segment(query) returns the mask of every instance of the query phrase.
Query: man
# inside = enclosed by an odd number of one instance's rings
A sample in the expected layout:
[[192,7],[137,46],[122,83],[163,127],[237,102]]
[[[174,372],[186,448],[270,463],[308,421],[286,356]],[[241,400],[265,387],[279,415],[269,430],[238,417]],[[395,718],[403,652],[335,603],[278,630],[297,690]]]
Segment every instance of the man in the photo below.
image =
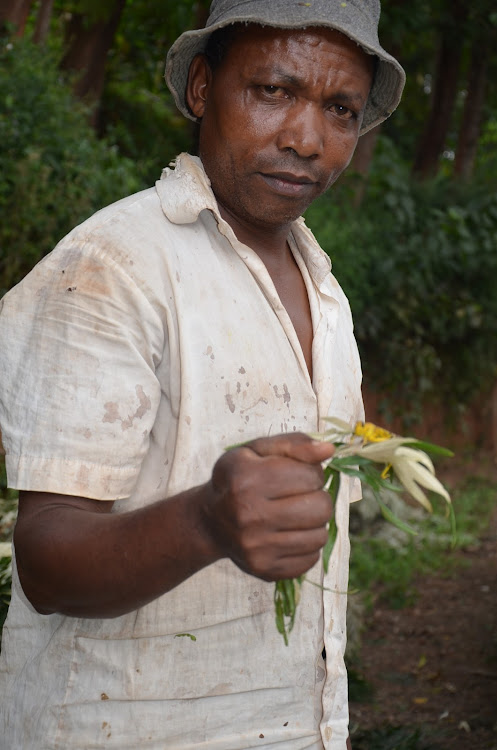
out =
[[[4,301],[0,321],[0,344],[3,353],[0,416],[10,485],[21,489],[12,603],[5,629],[1,669],[4,737],[8,748],[154,748],[232,750],[251,747],[344,749],[348,741],[346,679],[343,661],[348,558],[348,503],[357,494],[345,479],[334,512],[324,486],[321,464],[333,450],[301,434],[318,430],[328,413],[352,422],[361,418],[360,369],[348,305],[324,255],[298,215],[332,184],[351,159],[359,133],[383,120],[398,103],[403,83],[403,69],[380,48],[376,35],[379,7],[375,0],[343,3],[327,0],[309,3],[223,0],[213,3],[207,28],[182,35],[169,54],[166,76],[182,112],[200,122],[200,159],[182,154],[155,187],[101,211],[68,235]],[[305,584],[288,648],[274,627],[273,581],[305,574],[311,583]],[[338,535],[326,577],[319,561],[332,511],[337,519]]]

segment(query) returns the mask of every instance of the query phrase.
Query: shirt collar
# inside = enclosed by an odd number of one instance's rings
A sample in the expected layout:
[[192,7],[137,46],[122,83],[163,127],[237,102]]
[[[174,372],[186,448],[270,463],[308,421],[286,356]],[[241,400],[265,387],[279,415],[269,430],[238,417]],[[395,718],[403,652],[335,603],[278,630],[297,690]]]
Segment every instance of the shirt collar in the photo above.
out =
[[220,219],[217,203],[211,188],[210,181],[199,158],[182,152],[169,166],[163,170],[160,180],[156,182],[156,188],[164,214],[173,224],[187,224],[194,223],[202,210],[209,209]]
[[[212,191],[210,181],[199,158],[182,152],[162,173],[161,179],[155,184],[164,214],[173,224],[187,224],[194,223],[205,208],[212,211],[219,224],[224,221],[220,215],[216,199]],[[300,217],[292,224],[292,234],[299,250],[313,280],[319,288],[330,277],[331,261],[320,247],[311,231],[305,224],[304,218]]]

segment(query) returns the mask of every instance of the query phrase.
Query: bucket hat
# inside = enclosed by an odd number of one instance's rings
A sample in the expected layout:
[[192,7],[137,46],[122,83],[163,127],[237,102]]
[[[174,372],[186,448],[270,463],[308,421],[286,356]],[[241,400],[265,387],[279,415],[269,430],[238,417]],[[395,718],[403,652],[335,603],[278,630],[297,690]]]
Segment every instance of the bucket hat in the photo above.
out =
[[252,24],[287,29],[296,29],[320,26],[337,30],[353,40],[368,53],[376,56],[378,61],[373,84],[366,107],[360,134],[365,133],[389,117],[399,103],[405,82],[405,73],[399,62],[381,47],[378,37],[378,24],[381,11],[380,0],[311,0],[305,3],[294,0],[214,0],[211,5],[210,12],[205,28],[184,32],[175,42],[169,50],[166,63],[165,78],[180,111],[189,119],[196,120],[187,105],[185,95],[190,64],[196,55],[204,52],[209,37],[215,30],[235,23]]

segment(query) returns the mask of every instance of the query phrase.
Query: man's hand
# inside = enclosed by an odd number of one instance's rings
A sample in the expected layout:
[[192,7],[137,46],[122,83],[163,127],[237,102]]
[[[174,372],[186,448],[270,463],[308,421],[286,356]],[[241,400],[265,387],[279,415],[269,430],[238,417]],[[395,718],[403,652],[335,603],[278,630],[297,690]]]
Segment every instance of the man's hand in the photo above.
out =
[[219,547],[222,556],[228,556],[243,570],[266,580],[275,580],[300,576],[315,564],[327,539],[326,525],[332,515],[333,509],[329,494],[323,490],[324,478],[321,462],[333,454],[333,446],[315,441],[299,433],[254,440],[242,447],[230,450],[215,465],[204,509],[210,534]]
[[294,434],[261,439],[225,453],[215,465],[211,480],[203,485],[131,512],[111,513],[113,503],[47,493],[21,492],[15,536],[16,556],[20,578],[25,594],[37,610],[46,614],[57,612],[80,617],[115,617],[137,609],[178,585],[199,570],[223,557],[229,557],[243,570],[266,580],[294,577],[305,572],[315,563],[326,540],[326,524],[332,513],[330,497],[322,490],[323,474],[320,463],[334,453],[331,445],[314,442],[304,435]]

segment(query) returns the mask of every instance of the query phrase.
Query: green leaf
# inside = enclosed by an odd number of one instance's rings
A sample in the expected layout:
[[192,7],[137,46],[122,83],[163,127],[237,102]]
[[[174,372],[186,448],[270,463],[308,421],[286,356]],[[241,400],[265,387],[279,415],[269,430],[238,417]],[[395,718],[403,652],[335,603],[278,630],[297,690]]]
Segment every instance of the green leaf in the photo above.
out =
[[289,628],[291,630],[294,621],[296,608],[295,599],[295,592],[294,583],[292,579],[285,579],[282,581],[284,593],[284,615],[291,618]]
[[333,516],[329,523],[328,532],[328,538],[322,552],[323,558],[323,567],[326,574],[328,571],[329,561],[336,539],[337,533],[337,529],[335,517]]
[[333,477],[328,491],[333,502],[333,515],[329,522],[328,531],[328,538],[323,550],[323,567],[326,574],[328,571],[329,561],[335,542],[337,534],[337,529],[335,515],[336,502],[340,485],[340,474],[337,470],[327,467],[330,469],[329,474]]
[[453,451],[444,447],[424,441],[417,440],[409,443],[409,447],[417,449],[422,450],[433,455],[448,457],[453,457],[454,455]]
[[381,499],[377,493],[374,493],[377,501],[380,507],[383,517],[388,521],[401,530],[411,535],[415,536],[419,533],[415,529],[404,522],[395,515],[391,510]]
[[451,546],[453,550],[456,547],[458,539],[457,530],[457,526],[455,512],[452,502],[448,506],[448,511],[450,520],[451,528]]
[[189,633],[180,633],[173,636],[176,638],[182,637],[186,637],[195,642],[197,640],[196,636],[193,635]]
[[329,465],[332,469],[337,468],[335,469],[341,470],[346,467],[365,466],[371,466],[371,459],[358,455],[353,455],[334,457],[330,461]]

